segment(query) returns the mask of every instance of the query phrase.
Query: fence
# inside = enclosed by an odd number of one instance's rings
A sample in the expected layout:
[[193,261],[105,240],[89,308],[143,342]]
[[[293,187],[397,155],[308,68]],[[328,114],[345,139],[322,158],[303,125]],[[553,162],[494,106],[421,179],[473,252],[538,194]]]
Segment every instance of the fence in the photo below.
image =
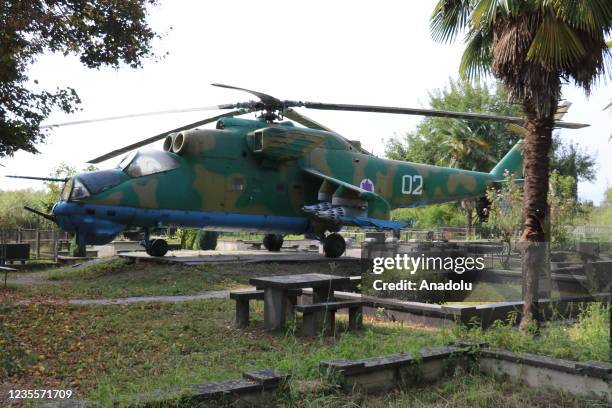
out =
[[67,232],[56,230],[18,229],[0,229],[0,263],[4,263],[11,258],[7,254],[7,249],[10,244],[27,244],[29,247],[29,259],[52,259],[57,261],[59,251],[63,248],[67,248],[69,240],[69,236]]

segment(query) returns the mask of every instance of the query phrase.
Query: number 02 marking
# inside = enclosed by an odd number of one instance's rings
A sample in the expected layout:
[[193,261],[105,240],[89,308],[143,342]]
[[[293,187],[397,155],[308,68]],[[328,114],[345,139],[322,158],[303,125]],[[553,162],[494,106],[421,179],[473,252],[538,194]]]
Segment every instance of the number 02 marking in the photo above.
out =
[[423,177],[420,175],[404,175],[402,181],[402,193],[404,194],[421,195],[422,193],[423,181]]

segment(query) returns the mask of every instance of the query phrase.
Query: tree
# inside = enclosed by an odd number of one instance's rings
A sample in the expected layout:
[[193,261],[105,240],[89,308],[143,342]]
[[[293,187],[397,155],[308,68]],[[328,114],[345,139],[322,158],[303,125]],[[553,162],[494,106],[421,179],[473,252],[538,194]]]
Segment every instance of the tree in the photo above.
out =
[[48,212],[45,205],[46,191],[38,190],[24,189],[26,190],[0,191],[0,228],[9,229],[23,228],[28,229],[50,229],[55,227],[55,224],[48,220],[22,208],[26,206],[42,212]]
[[[514,175],[507,175],[506,180],[499,189],[491,188],[487,191],[487,197],[490,203],[487,224],[494,229],[494,233],[506,246],[506,256],[502,262],[503,268],[508,268],[510,255],[515,246],[515,241],[520,230],[522,217],[523,191],[518,183],[513,182]],[[551,244],[560,248],[569,241],[569,235],[567,227],[572,225],[577,216],[584,216],[583,211],[572,196],[572,189],[575,183],[571,176],[562,176],[556,171],[552,171],[550,177],[548,196],[551,218]]]
[[[45,182],[48,192],[46,197],[44,203],[47,208],[47,212],[50,212],[53,206],[57,202],[65,183],[57,182]],[[55,178],[59,179],[72,177],[77,174],[77,169],[73,166],[65,162],[63,162],[53,169],[49,175],[50,178]],[[81,171],[86,172],[98,170],[96,166],[89,164]]]
[[538,320],[537,312],[538,274],[546,270],[546,234],[548,222],[548,206],[547,202],[549,163],[555,112],[560,99],[562,81],[572,81],[589,93],[598,76],[602,75],[611,55],[604,38],[612,31],[612,3],[608,0],[577,1],[573,0],[440,0],[436,5],[431,18],[432,37],[440,41],[453,41],[461,31],[466,31],[466,45],[462,58],[460,69],[465,77],[472,78],[491,73],[504,84],[511,100],[520,103],[523,108],[527,133],[523,147],[525,177],[523,215],[524,226],[520,240],[523,252],[522,261],[524,284],[524,306],[520,329],[524,331]]
[[[489,171],[519,139],[519,136],[502,123],[489,121],[465,120],[432,117],[428,117],[420,121],[415,132],[408,133],[402,138],[392,138],[386,144],[386,155],[391,159],[425,163],[481,171]],[[442,89],[435,89],[429,93],[429,104],[433,109],[472,112],[487,112],[500,115],[516,115],[520,113],[519,108],[507,102],[507,94],[499,84],[489,85],[485,82],[473,83],[462,79],[456,80],[450,79],[448,85]]]
[[[488,121],[474,121],[429,117],[418,123],[416,131],[407,133],[403,138],[391,138],[386,145],[386,154],[388,158],[482,171],[489,171],[523,135],[524,130],[501,123]],[[485,82],[472,83],[466,80],[451,80],[445,88],[433,90],[429,94],[429,103],[434,109],[476,112],[489,112],[501,115],[521,115],[520,108],[507,101],[507,94],[500,84],[489,85]],[[582,150],[576,145],[563,143],[557,135],[553,142],[553,152],[551,162],[551,170],[557,170],[560,174],[572,176],[576,180],[592,180],[595,175],[595,158]],[[473,205],[469,202],[461,202],[461,208],[465,211],[468,233],[473,224]],[[576,184],[574,184],[574,199],[577,195]],[[478,217],[483,215],[478,211]]]
[[[419,122],[415,131],[407,133],[401,137],[394,137],[387,141],[385,151],[387,158],[481,171],[489,171],[525,133],[522,128],[518,133],[515,126],[509,127],[502,123],[486,121],[473,121],[428,117]],[[508,95],[500,84],[488,86],[486,82],[472,82],[465,80],[451,80],[445,88],[432,90],[429,94],[429,104],[433,109],[475,112],[488,112],[500,115],[522,115],[521,108],[507,101]],[[550,166],[551,171],[558,171],[561,175],[570,176],[579,181],[593,181],[595,177],[596,158],[575,144],[563,142],[559,135],[554,135]]]
[[102,66],[118,67],[123,63],[133,67],[139,67],[143,59],[152,55],[151,42],[156,35],[146,23],[147,11],[145,6],[156,4],[157,0],[30,0],[16,1],[0,0],[0,99],[0,157],[11,156],[19,149],[37,154],[36,144],[43,141],[47,133],[39,127],[55,107],[67,113],[74,112],[80,100],[75,90],[71,88],[49,91],[40,89],[37,79],[31,82],[27,74],[28,69],[40,54],[57,52],[67,55],[76,55],[87,68],[98,68]]
[[607,187],[605,192],[604,194],[604,198],[601,204],[602,207],[607,208],[612,208],[612,187]]
[[577,201],[577,181],[594,181],[596,177],[595,166],[596,168],[596,158],[580,148],[578,144],[568,143],[563,143],[559,136],[554,136],[553,141],[552,154],[550,167],[552,172],[556,171],[563,176],[570,176],[573,180],[573,184],[571,188],[573,199]]
[[505,182],[501,188],[497,190],[493,187],[487,191],[487,198],[490,203],[488,210],[487,224],[494,229],[494,234],[505,244],[505,256],[501,263],[504,268],[509,268],[510,262],[510,256],[515,246],[514,243],[521,226],[522,211],[521,206],[523,199],[522,189],[518,184],[513,182],[514,175],[507,174]]

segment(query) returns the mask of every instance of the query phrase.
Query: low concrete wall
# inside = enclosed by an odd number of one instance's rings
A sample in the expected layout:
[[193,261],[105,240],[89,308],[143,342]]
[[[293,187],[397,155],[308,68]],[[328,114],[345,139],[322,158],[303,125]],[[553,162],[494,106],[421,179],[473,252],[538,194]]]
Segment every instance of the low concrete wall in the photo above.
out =
[[321,371],[335,380],[345,392],[379,393],[395,388],[439,380],[453,372],[458,365],[466,366],[476,364],[483,373],[492,375],[503,381],[508,379],[526,384],[531,387],[562,392],[579,397],[612,402],[612,363],[592,361],[583,363],[526,353],[519,354],[503,350],[485,348],[485,342],[455,341],[455,347],[438,347],[421,349],[415,357],[409,353],[404,353],[358,360],[341,360],[321,362],[320,367]]
[[[522,301],[475,305],[477,306],[444,305],[404,301],[392,299],[371,297],[357,293],[336,291],[334,295],[337,300],[363,300],[370,304],[362,309],[365,316],[375,317],[390,321],[404,321],[409,323],[426,324],[438,327],[442,327],[457,322],[465,324],[475,324],[479,323],[482,328],[488,328],[497,320],[506,321],[511,312],[517,313],[520,321],[523,305]],[[583,295],[553,299],[539,299],[541,313],[545,320],[552,317],[559,318],[567,318],[575,316],[580,312],[580,303],[589,302],[610,302],[610,293],[599,293],[592,295]],[[304,289],[302,293],[301,302],[306,303],[312,303],[312,290]]]
[[413,384],[438,380],[453,369],[459,363],[459,359],[462,355],[462,351],[451,347],[422,348],[415,356],[410,353],[401,353],[387,356],[348,361],[344,360],[326,361],[320,363],[320,369],[324,374],[332,376],[347,393],[355,391],[367,393],[377,393],[399,387]]
[[601,399],[612,403],[612,364],[599,362],[580,363],[531,354],[519,354],[501,350],[495,350],[483,349],[479,359],[480,370],[499,379],[504,380],[509,378],[514,381],[523,382],[531,387],[548,389],[586,398]]

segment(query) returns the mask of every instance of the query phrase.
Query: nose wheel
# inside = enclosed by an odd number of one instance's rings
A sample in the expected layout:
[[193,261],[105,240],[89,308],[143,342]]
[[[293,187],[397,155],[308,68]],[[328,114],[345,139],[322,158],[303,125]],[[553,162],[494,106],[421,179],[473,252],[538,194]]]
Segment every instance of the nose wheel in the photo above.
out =
[[346,248],[346,244],[345,240],[341,235],[336,233],[333,233],[326,236],[323,240],[323,250],[326,257],[331,258],[337,258],[341,256],[345,252]]

